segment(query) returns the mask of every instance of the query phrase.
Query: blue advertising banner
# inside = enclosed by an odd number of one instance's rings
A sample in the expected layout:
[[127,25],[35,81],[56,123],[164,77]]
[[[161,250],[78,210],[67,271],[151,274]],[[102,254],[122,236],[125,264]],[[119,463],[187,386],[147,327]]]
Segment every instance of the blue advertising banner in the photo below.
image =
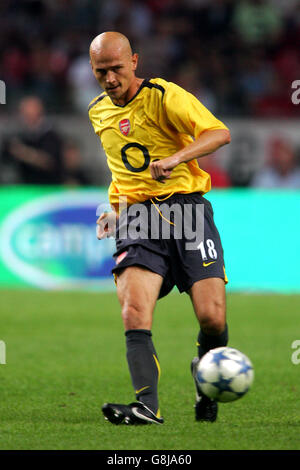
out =
[[[93,188],[72,190],[59,187],[43,187],[15,186],[0,189],[0,287],[20,287],[29,286],[44,289],[82,289],[103,291],[115,289],[111,272],[114,262],[112,257],[115,247],[115,242],[113,238],[98,241],[96,237],[97,206],[108,207],[107,188],[97,189]],[[220,233],[224,249],[226,273],[229,279],[228,290],[237,291],[300,293],[300,191],[214,190],[205,196],[213,204],[215,220]]]
[[300,292],[300,191],[282,190],[231,189],[210,191],[205,197],[210,200],[214,208],[215,220],[221,235],[225,256],[226,270],[229,280],[228,289],[238,291],[295,293]]
[[[105,207],[108,203],[106,190],[90,190],[58,191],[48,194],[41,190],[40,194],[22,203],[16,200],[17,206],[11,209],[1,221],[1,258],[4,265],[15,274],[17,283],[23,283],[46,289],[74,289],[78,288],[97,289],[111,289],[113,285],[113,280],[110,273],[114,263],[112,257],[114,251],[115,241],[111,238],[99,242],[96,237],[96,210],[100,203]],[[3,277],[0,269],[1,283],[5,283],[5,276]],[[28,192],[23,188],[24,195]]]

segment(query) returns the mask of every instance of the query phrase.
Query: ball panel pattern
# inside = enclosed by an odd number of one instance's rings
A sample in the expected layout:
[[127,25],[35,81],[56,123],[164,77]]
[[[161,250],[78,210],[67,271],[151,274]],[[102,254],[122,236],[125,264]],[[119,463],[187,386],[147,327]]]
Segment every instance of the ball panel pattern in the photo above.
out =
[[206,396],[221,402],[230,402],[238,399],[245,395],[248,391],[253,382],[254,376],[253,366],[249,358],[243,353],[236,349],[228,347],[221,347],[210,350],[199,362],[196,373],[196,379],[201,390]]

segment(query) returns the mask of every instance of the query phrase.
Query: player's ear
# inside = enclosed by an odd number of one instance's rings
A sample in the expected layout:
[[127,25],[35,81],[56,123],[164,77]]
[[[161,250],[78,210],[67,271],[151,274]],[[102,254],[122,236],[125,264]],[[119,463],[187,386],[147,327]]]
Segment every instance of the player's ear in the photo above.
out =
[[135,71],[137,68],[139,56],[137,53],[134,53],[132,56],[132,60],[133,70]]

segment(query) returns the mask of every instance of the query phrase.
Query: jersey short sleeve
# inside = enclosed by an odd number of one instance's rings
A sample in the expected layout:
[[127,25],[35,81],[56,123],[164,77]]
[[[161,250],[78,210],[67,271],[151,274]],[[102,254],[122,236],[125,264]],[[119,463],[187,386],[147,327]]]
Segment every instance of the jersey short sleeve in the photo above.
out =
[[98,96],[91,101],[88,107],[88,111],[89,117],[95,133],[98,134],[98,133],[100,129],[99,122],[100,122],[99,111],[97,108],[97,104],[101,102],[107,95],[107,94],[103,92]]
[[212,114],[196,97],[179,86],[169,81],[164,98],[164,106],[168,121],[179,133],[187,134],[197,139],[201,133],[207,130],[228,129],[225,125]]

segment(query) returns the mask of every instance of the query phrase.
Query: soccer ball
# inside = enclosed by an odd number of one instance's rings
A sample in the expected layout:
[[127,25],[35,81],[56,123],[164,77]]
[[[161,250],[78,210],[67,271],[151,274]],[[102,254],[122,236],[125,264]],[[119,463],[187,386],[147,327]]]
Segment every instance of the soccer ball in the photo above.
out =
[[243,353],[236,349],[228,347],[219,347],[209,351],[202,357],[197,366],[196,373],[196,380],[203,394],[219,402],[230,402],[238,399],[245,395],[252,384],[254,377],[254,373],[252,364],[249,358]]

